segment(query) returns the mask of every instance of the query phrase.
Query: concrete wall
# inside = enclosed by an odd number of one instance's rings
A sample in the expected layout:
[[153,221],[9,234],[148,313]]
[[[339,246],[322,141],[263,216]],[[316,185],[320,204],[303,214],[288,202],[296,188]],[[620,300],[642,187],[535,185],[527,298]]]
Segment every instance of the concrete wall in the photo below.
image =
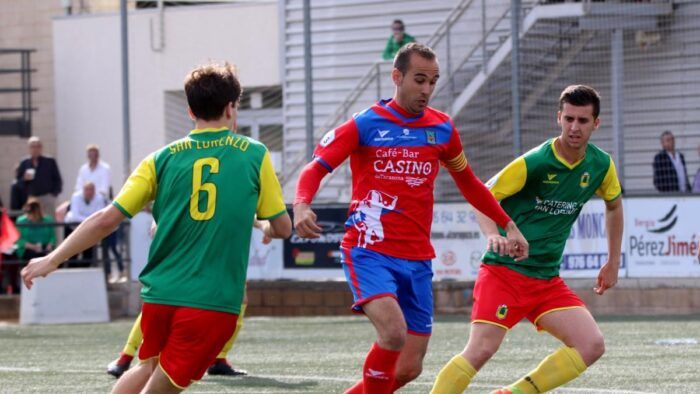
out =
[[[162,51],[154,51],[151,46],[159,41],[157,35],[151,36],[151,23],[154,32],[158,32],[158,10],[138,10],[129,12],[129,47],[131,126],[131,159],[130,168],[134,168],[142,158],[165,143],[165,92],[182,90],[184,77],[193,66],[211,60],[226,60],[237,65],[243,87],[280,85],[277,3],[264,3],[165,8],[164,16],[164,47]],[[113,168],[113,187],[117,192],[123,181],[123,147],[121,101],[121,66],[119,16],[113,13],[55,18],[53,25],[55,57],[58,151],[58,157],[61,167],[72,186],[79,167],[85,160],[84,148],[87,143],[96,143],[102,147],[103,157]]]
[[[56,140],[54,116],[53,51],[51,24],[51,18],[63,13],[59,0],[0,0],[0,48],[22,48],[37,50],[30,56],[31,66],[37,70],[32,76],[32,86],[38,90],[32,94],[32,105],[39,109],[33,115],[33,127],[32,134],[41,138],[44,142],[44,155],[56,156]],[[27,154],[26,140],[15,136],[0,136],[0,196],[5,204],[9,206],[9,192],[16,165],[21,158]],[[19,74],[0,75],[3,87],[19,87],[20,81]],[[0,65],[15,67],[19,64],[19,56],[0,56]],[[0,103],[7,105],[11,102],[16,104],[21,102],[20,95],[0,95]],[[10,85],[4,81],[10,81]]]

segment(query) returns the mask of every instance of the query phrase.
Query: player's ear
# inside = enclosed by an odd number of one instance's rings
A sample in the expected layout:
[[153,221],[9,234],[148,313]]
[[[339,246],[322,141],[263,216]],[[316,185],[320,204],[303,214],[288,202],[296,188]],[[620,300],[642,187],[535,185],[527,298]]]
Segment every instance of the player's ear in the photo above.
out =
[[188,115],[192,121],[196,121],[196,119],[197,119],[195,115],[192,111],[190,107],[188,105],[187,109]]
[[594,129],[598,129],[600,122],[600,118],[598,117],[594,119]]
[[391,74],[392,80],[395,85],[396,86],[400,86],[403,78],[404,76],[402,72],[396,68],[394,68]]
[[561,125],[561,111],[558,111],[557,114],[557,124],[560,125]]

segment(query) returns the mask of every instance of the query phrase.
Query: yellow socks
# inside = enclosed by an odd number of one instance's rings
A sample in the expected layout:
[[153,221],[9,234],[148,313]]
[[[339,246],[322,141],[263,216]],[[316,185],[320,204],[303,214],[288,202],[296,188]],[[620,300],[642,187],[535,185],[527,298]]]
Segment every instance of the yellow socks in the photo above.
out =
[[133,357],[135,354],[142,341],[143,337],[140,325],[141,321],[141,314],[139,314],[134,323],[132,327],[126,343],[122,351],[122,353]]
[[563,347],[548,356],[540,363],[536,369],[510,386],[514,392],[525,394],[534,394],[546,392],[564,384],[574,379],[586,370],[587,367],[580,355],[574,348],[567,347]]
[[238,316],[237,323],[235,330],[232,336],[226,343],[219,354],[218,353],[217,359],[222,359],[226,358],[228,353],[231,349],[237,338],[237,337],[243,326],[243,322],[244,316],[247,306],[247,304],[242,304],[241,307],[240,312]]
[[438,375],[430,394],[460,394],[464,392],[472,379],[477,372],[465,358],[460,353],[451,359],[441,370]]

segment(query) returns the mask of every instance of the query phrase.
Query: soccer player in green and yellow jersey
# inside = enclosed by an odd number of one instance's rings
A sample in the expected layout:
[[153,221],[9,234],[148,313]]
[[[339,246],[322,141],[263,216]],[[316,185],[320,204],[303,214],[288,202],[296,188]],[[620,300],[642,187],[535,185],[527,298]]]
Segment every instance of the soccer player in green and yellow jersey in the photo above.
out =
[[185,79],[189,115],[195,123],[195,129],[186,137],[168,145],[145,158],[128,179],[112,205],[90,216],[48,257],[33,260],[22,272],[24,283],[30,288],[35,278],[49,274],[69,257],[96,243],[114,230],[123,219],[138,213],[149,201],[154,201],[153,212],[158,228],[149,252],[148,262],[141,274],[143,306],[141,323],[144,339],[139,352],[140,364],[126,373],[113,388],[113,393],[151,392],[177,393],[202,376],[234,331],[243,297],[252,227],[255,216],[264,221],[263,230],[268,237],[281,238],[291,235],[291,223],[284,204],[280,187],[266,147],[255,140],[235,134],[237,110],[241,89],[231,65],[210,64],[195,68]]
[[600,99],[596,91],[585,85],[568,86],[561,94],[557,121],[561,128],[561,135],[546,142],[514,160],[486,184],[529,242],[529,257],[519,262],[501,254],[507,247],[503,234],[490,219],[478,212],[477,218],[489,242],[475,285],[470,336],[465,349],[446,364],[437,377],[432,393],[441,394],[462,393],[475,375],[498,349],[508,330],[524,318],[563,342],[563,346],[545,358],[535,369],[513,384],[493,393],[531,394],[545,392],[571,381],[602,356],[604,349],[603,336],[595,321],[580,299],[559,276],[559,268],[566,241],[583,205],[596,193],[605,200],[608,260],[601,268],[594,291],[600,295],[616,284],[620,265],[623,222],[621,191],[614,164],[609,154],[587,141],[599,124]]

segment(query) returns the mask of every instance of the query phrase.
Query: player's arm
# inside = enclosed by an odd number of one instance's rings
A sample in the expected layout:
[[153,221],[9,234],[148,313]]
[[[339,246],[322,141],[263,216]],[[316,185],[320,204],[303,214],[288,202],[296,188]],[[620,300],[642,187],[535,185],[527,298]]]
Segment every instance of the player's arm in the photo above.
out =
[[[488,239],[490,233],[494,242],[498,241],[494,246],[499,247],[495,251],[503,254],[507,253],[519,261],[528,257],[529,246],[526,240],[515,224],[503,209],[488,189],[476,176],[471,169],[464,154],[458,133],[454,129],[446,154],[449,159],[442,161],[454,180],[458,188],[462,194],[478,213],[480,213],[492,223],[483,228]],[[498,231],[496,224],[506,231],[507,237],[503,240]]]
[[621,262],[621,253],[624,221],[623,212],[623,207],[621,195],[621,187],[616,172],[614,163],[611,158],[609,168],[603,181],[596,193],[604,199],[606,204],[605,217],[606,229],[608,248],[608,259],[605,265],[601,269],[599,273],[596,286],[594,290],[597,294],[601,295],[608,289],[612,287],[617,283],[618,277],[618,273]]
[[337,128],[328,132],[321,140],[315,151],[313,160],[303,168],[298,179],[293,207],[294,221],[294,227],[298,235],[304,238],[318,238],[322,230],[316,223],[316,215],[310,207],[312,201],[320,186],[322,179],[340,165],[359,145],[359,133],[355,123],[353,118]]
[[139,166],[128,179],[119,195],[111,205],[93,214],[80,224],[76,230],[57,248],[46,256],[34,259],[22,270],[22,278],[27,288],[31,288],[36,277],[43,277],[57,269],[59,265],[71,257],[92,246],[114,231],[125,217],[131,217],[142,209],[145,205],[155,197],[156,183],[155,170],[153,157],[149,155]]
[[[524,187],[527,179],[527,168],[523,157],[519,157],[507,165],[506,167],[487,182],[487,186],[496,200],[500,201],[517,193]],[[496,223],[491,219],[478,210],[476,210],[476,217],[482,231],[485,235],[487,239],[487,249],[502,255],[506,254],[508,249],[507,239],[501,236]],[[521,261],[520,257],[517,261]]]
[[266,151],[261,165],[260,174],[260,193],[257,206],[255,223],[258,222],[265,236],[269,238],[287,238],[291,235],[292,227],[291,221],[284,203],[281,186],[277,177],[268,152]]
[[44,277],[55,270],[70,257],[79,253],[94,245],[114,231],[125,217],[122,212],[113,206],[109,206],[95,213],[82,222],[74,232],[52,252],[44,257],[33,259],[30,262],[21,272],[23,281],[30,290],[33,284],[33,279],[37,277]]

